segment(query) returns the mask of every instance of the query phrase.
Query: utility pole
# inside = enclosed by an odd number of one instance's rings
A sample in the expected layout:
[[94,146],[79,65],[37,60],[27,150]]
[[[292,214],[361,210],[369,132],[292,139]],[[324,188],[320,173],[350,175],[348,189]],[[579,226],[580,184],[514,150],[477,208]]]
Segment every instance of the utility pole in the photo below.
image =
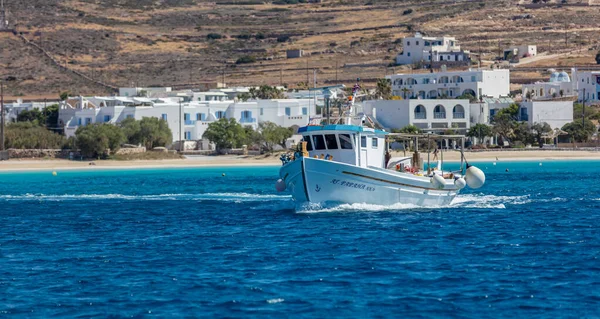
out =
[[338,82],[338,62],[336,59],[335,74],[335,83],[337,86]]
[[582,126],[583,132],[585,129],[585,87],[583,90],[582,108]]
[[313,88],[316,88],[316,84],[317,82],[316,77],[317,73],[316,69],[313,69]]
[[309,61],[307,56],[306,63],[306,86],[308,90],[309,87]]
[[3,92],[4,82],[0,80],[0,111],[1,115],[0,126],[0,150],[4,151],[5,149],[4,127],[5,125],[5,116],[4,107]]
[[179,98],[179,141],[180,139],[179,146],[179,151],[182,152],[183,139],[182,138],[182,107],[181,98]]

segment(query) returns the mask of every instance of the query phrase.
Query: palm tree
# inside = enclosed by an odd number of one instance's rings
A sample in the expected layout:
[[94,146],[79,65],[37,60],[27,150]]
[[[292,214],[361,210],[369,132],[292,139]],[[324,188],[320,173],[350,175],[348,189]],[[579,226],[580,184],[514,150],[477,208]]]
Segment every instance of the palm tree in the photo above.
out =
[[403,93],[403,99],[406,99],[406,94],[411,91],[407,88],[405,87],[401,90]]
[[391,87],[391,83],[390,79],[382,78],[383,79],[378,79],[376,85],[375,94],[376,98],[389,99],[391,98],[391,91],[392,91]]

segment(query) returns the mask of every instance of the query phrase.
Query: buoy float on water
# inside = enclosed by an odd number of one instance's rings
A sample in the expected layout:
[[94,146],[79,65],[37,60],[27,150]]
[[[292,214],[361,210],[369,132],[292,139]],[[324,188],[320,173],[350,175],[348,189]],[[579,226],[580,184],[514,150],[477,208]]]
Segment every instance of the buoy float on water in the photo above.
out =
[[466,182],[464,178],[460,177],[454,181],[455,188],[456,186],[458,190],[459,189],[463,189],[466,185]]
[[57,172],[55,171],[53,171],[52,174],[53,176],[57,176]]
[[432,178],[430,180],[431,184],[437,189],[443,189],[445,186],[445,181],[443,177],[439,175],[435,174],[434,174]]
[[485,175],[483,171],[478,168],[474,166],[470,166],[466,171],[465,178],[466,183],[470,188],[477,189],[481,187],[482,187],[485,182]]
[[278,179],[275,185],[275,187],[278,192],[282,192],[286,189],[286,185],[284,181],[282,179]]

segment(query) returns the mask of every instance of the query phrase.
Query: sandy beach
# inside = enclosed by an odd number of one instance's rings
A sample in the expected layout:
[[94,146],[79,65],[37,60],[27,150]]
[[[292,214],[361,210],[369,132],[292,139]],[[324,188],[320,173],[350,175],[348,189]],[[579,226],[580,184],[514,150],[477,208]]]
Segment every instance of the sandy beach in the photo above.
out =
[[[72,161],[60,159],[12,159],[8,161],[0,161],[0,172],[4,171],[75,170],[114,169],[143,168],[166,168],[189,167],[219,167],[242,166],[276,166],[281,165],[278,154],[273,155],[247,156],[190,156],[185,159],[165,160],[142,160],[126,161],[106,160],[84,161]],[[569,160],[600,160],[600,151],[556,150],[509,150],[505,151],[491,151],[465,152],[468,162],[513,161],[546,161]],[[457,151],[443,152],[444,161],[460,161],[460,153]],[[392,157],[404,156],[403,152],[393,152]],[[427,153],[422,153],[423,160],[427,161]],[[429,156],[433,161],[433,154]]]

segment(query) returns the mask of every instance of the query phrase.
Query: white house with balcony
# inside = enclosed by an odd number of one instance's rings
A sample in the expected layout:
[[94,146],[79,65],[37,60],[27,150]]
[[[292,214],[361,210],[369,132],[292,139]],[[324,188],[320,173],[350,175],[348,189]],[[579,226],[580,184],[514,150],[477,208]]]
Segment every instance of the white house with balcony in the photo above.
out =
[[525,100],[549,100],[562,97],[576,96],[577,94],[574,87],[574,84],[567,73],[563,71],[564,72],[554,72],[552,73],[548,82],[538,82],[531,84],[524,84],[522,87],[522,94]]
[[418,32],[412,37],[407,37],[403,39],[403,50],[396,58],[396,63],[400,65],[411,64],[419,62],[423,62],[427,63],[434,62],[442,62],[448,64],[459,62],[470,62],[469,52],[461,50],[455,38],[446,36],[440,37],[424,37]]
[[54,104],[59,104],[59,101],[53,100],[42,102],[35,102],[33,101],[29,102],[25,102],[21,99],[17,99],[14,103],[4,103],[5,119],[6,122],[16,122],[19,114],[24,111],[30,111],[36,109],[43,113],[44,107],[50,106]]
[[427,100],[413,100],[377,100],[365,101],[363,104],[364,113],[375,119],[386,129],[399,129],[409,125],[413,125],[427,132],[442,132],[451,129],[464,134],[470,127],[470,115],[469,100],[457,99]]
[[580,71],[576,69],[572,69],[572,81],[574,85],[575,91],[579,101],[585,101],[591,103],[596,104],[600,103],[600,71]]
[[392,82],[392,94],[407,99],[434,99],[455,98],[468,93],[478,99],[484,96],[494,97],[507,96],[510,92],[510,74],[508,70],[497,69],[495,70],[473,70],[469,69],[468,71],[445,71],[433,73],[403,74],[390,75],[386,77]]
[[306,125],[309,121],[309,117],[315,114],[314,101],[302,99],[263,100],[253,100],[246,102],[222,101],[206,101],[202,102],[194,101],[180,103],[177,98],[165,98],[159,99],[116,97],[78,97],[68,99],[60,104],[59,115],[59,123],[64,125],[64,132],[67,137],[74,135],[78,127],[95,123],[107,123],[116,124],[128,118],[139,120],[145,117],[161,118],[167,122],[173,134],[173,141],[185,140],[196,141],[201,139],[209,124],[222,118],[233,118],[245,126],[251,126],[256,129],[259,123],[269,121],[284,127],[297,127]]

